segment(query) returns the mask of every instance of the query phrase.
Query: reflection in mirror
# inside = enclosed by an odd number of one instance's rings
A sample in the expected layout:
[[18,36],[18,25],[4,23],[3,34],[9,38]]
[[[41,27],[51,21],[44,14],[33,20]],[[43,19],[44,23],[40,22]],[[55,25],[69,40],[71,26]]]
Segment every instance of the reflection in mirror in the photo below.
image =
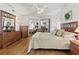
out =
[[29,22],[29,32],[35,34],[33,33],[40,32],[50,32],[50,19],[48,18],[46,19],[31,19]]
[[5,31],[9,32],[14,30],[14,20],[10,18],[3,17],[2,20],[3,27],[3,31]]

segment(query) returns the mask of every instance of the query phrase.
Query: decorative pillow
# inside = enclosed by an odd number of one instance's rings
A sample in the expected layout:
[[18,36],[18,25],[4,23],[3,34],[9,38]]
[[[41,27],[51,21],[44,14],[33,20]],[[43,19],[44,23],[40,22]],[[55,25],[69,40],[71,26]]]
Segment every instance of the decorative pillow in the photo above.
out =
[[62,36],[64,32],[64,30],[62,29],[60,30],[58,30],[56,35],[58,36]]
[[70,32],[64,32],[63,37],[74,37],[76,34],[77,36],[77,34]]
[[53,35],[56,35],[58,30],[56,29],[55,28],[52,32]]

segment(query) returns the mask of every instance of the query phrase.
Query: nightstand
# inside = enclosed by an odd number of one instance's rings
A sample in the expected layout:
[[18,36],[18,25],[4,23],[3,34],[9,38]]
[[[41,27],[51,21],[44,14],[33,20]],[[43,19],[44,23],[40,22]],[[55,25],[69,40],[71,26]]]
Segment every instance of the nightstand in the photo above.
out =
[[75,55],[79,55],[79,40],[71,40],[70,43],[70,54]]

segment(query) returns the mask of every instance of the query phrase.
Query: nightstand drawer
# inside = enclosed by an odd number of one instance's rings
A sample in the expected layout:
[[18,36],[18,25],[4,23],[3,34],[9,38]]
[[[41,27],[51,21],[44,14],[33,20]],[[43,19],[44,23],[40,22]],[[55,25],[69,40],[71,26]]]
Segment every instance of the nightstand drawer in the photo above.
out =
[[79,52],[74,49],[72,49],[71,48],[70,53],[74,55],[79,55]]
[[75,49],[78,50],[79,50],[79,46],[71,42],[70,47]]
[[70,47],[70,53],[74,55],[79,55],[79,43],[77,42],[76,41],[76,40],[72,41],[71,40]]
[[72,50],[79,53],[79,47],[73,46],[70,47],[71,49]]

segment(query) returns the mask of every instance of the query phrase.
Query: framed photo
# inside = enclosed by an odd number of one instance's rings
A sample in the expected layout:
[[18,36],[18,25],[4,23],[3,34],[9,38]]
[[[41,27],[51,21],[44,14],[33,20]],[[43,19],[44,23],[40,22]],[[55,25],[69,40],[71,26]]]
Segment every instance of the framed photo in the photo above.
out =
[[72,18],[72,10],[71,10],[64,15],[65,20],[71,20]]

